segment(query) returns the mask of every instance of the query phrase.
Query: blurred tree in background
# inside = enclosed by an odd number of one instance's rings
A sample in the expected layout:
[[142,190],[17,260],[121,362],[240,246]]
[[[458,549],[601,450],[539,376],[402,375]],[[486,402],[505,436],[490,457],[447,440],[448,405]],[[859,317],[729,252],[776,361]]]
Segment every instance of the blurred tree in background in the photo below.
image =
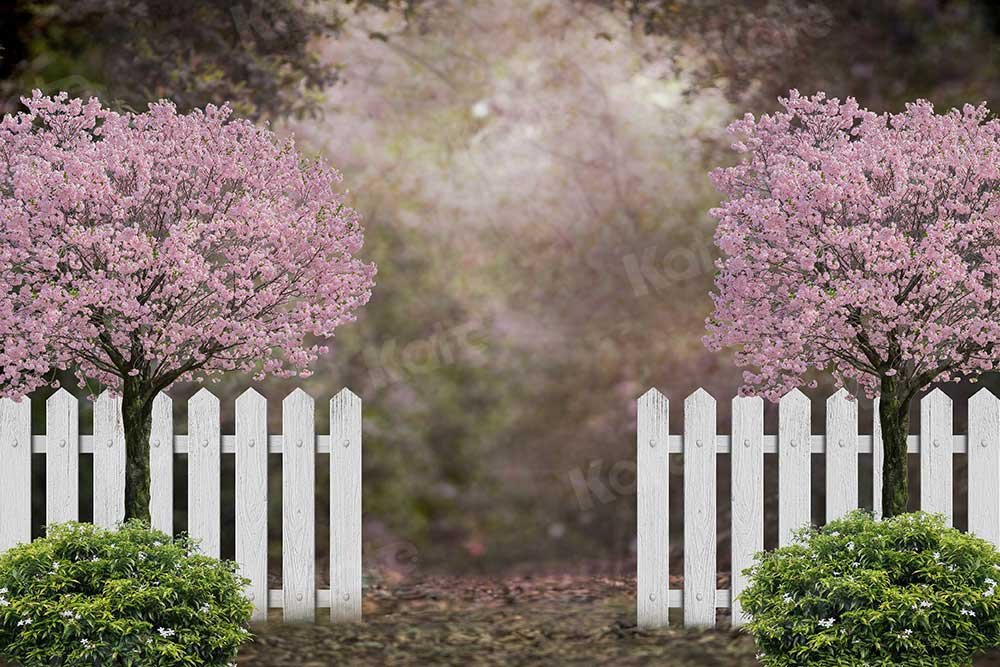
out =
[[[0,64],[0,114],[16,110],[19,97],[36,86],[48,94],[64,90],[80,97],[94,96],[142,112],[148,102],[169,97],[182,112],[211,103],[230,102],[239,114],[253,118],[280,117],[289,114],[303,115],[317,112],[323,89],[336,82],[339,65],[322,61],[313,49],[315,39],[338,32],[343,25],[345,5],[319,0],[103,0],[6,0],[0,7],[4,50]],[[354,0],[346,5],[411,12],[414,0]]]
[[[523,560],[629,559],[634,532],[634,398],[652,384],[671,395],[674,431],[678,433],[683,396],[703,385],[719,399],[720,429],[728,428],[728,399],[739,385],[739,370],[701,345],[715,260],[708,209],[719,200],[705,173],[731,158],[723,128],[743,111],[769,111],[789,88],[856,96],[870,109],[893,109],[918,96],[944,106],[984,99],[997,106],[997,15],[991,3],[964,0],[842,1],[412,0],[134,3],[49,1],[0,4],[2,90],[9,101],[33,86],[107,95],[140,109],[150,97],[168,96],[189,107],[232,99],[242,114],[273,121],[279,132],[296,132],[301,149],[323,154],[341,169],[367,230],[366,257],[381,266],[374,295],[357,323],[340,331],[330,354],[303,386],[322,404],[343,385],[365,398],[365,506],[369,561],[406,569],[414,556],[429,569],[491,568]],[[272,430],[279,432],[280,401],[293,386],[278,380],[260,388],[271,400]],[[231,420],[233,398],[251,382],[234,375],[216,389]],[[173,393],[179,403],[194,391],[190,387]]]

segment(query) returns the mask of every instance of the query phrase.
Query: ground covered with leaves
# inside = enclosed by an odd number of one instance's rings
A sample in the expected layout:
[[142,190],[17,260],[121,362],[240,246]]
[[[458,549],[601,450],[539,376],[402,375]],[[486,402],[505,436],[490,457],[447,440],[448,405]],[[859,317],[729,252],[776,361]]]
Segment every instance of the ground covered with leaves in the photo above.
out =
[[255,629],[256,639],[240,653],[239,667],[325,667],[329,665],[623,665],[755,666],[753,643],[745,637],[728,631],[706,633],[672,630],[641,632],[635,626],[634,578],[544,575],[497,580],[482,578],[429,578],[396,587],[375,586],[366,597],[364,622],[347,624],[285,625],[275,623]]
[[[366,597],[364,622],[344,624],[284,625],[278,622],[255,628],[256,639],[241,651],[238,667],[287,667],[448,665],[475,666],[532,666],[579,665],[693,667],[749,667],[758,665],[752,639],[728,629],[728,617],[720,612],[720,630],[698,632],[674,628],[655,631],[639,631],[635,624],[634,578],[572,575],[542,575],[499,579],[475,578],[425,578],[418,582],[387,587],[375,586]],[[1000,667],[1000,653],[976,661],[976,667]]]

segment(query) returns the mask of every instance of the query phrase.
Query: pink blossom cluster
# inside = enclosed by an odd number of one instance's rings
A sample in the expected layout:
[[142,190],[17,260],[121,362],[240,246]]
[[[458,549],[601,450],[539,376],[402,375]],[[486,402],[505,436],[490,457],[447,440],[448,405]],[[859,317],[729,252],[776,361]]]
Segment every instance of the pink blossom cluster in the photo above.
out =
[[715,170],[711,177],[726,199],[711,213],[719,219],[715,240],[722,253],[705,343],[711,348],[735,347],[737,364],[752,368],[744,372],[743,393],[761,393],[774,400],[818,370],[831,372],[839,386],[853,380],[869,396],[878,391],[882,377],[894,377],[900,386],[919,389],[932,382],[958,380],[997,368],[995,349],[1000,336],[1000,125],[983,105],[937,114],[927,100],[908,104],[901,114],[877,114],[861,108],[855,100],[828,99],[821,93],[805,98],[793,90],[781,103],[784,110],[755,120],[750,114],[730,126],[744,159],[737,165]]
[[136,376],[161,389],[176,381],[230,370],[282,375],[307,374],[309,365],[326,349],[322,343],[369,298],[376,267],[356,258],[364,239],[358,217],[335,190],[341,175],[320,161],[304,161],[292,141],[279,141],[271,131],[232,118],[229,107],[211,107],[180,116],[170,102],[153,103],[145,113],[119,113],[103,108],[99,101],[42,96],[38,91],[23,101],[29,111],[2,119],[0,132],[0,396],[21,396],[42,384],[46,370],[73,368],[82,384],[86,377],[118,390],[124,377]]

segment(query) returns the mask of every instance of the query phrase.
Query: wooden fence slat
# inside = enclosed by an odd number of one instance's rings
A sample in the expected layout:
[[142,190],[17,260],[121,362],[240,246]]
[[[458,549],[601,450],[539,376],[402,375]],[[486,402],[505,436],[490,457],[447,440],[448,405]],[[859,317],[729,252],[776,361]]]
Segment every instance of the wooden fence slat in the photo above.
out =
[[669,604],[669,415],[669,400],[656,389],[651,389],[638,399],[637,424],[637,613],[639,626],[646,628],[667,626],[668,622]]
[[283,612],[284,620],[290,622],[314,622],[315,615],[315,469],[314,400],[301,389],[295,389],[282,403],[282,426],[285,445],[283,453],[283,491],[282,504],[283,526],[283,565],[282,572],[284,601]]
[[65,389],[61,388],[46,400],[46,524],[79,520],[79,437],[78,400]]
[[31,445],[31,400],[0,399],[0,553],[19,544],[29,542],[31,538],[31,508],[32,504],[31,479],[32,450]]
[[968,531],[1000,547],[1000,449],[1000,400],[988,390],[983,388],[968,400]]
[[843,387],[827,399],[826,435],[826,518],[828,522],[841,517],[858,507],[858,404]]
[[335,621],[360,619],[362,612],[362,406],[360,398],[345,387],[330,401],[330,545],[331,619]]
[[716,536],[716,405],[715,399],[703,389],[698,389],[685,400],[684,409],[684,551],[684,623],[690,627],[709,627],[715,624],[715,601],[717,557]]
[[876,396],[873,401],[873,428],[872,451],[872,462],[873,514],[876,519],[881,519],[883,514],[882,500],[883,484],[884,451],[881,433],[881,425],[879,411],[880,399]]
[[945,515],[948,525],[952,524],[953,510],[953,419],[952,400],[937,387],[921,400],[920,450],[921,510]]
[[174,462],[173,439],[173,419],[172,398],[161,392],[154,398],[150,442],[150,506],[151,524],[154,529],[162,531],[169,535],[173,535],[174,489],[173,480]]
[[793,389],[779,400],[779,444],[778,448],[779,470],[779,546],[791,544],[794,531],[811,523],[811,408],[809,400],[799,389]]
[[764,495],[763,454],[763,400],[759,397],[736,397],[732,401],[731,500],[731,542],[732,622],[734,627],[738,627],[748,620],[743,615],[738,596],[746,587],[748,582],[742,571],[752,566],[754,554],[763,550],[764,515],[763,510]]
[[94,444],[93,463],[93,523],[106,528],[115,528],[124,520],[125,464],[126,460],[124,432],[121,407],[122,403],[121,397],[112,396],[110,391],[106,390],[100,394],[94,404],[93,421]]
[[268,536],[267,532],[268,494],[267,402],[263,396],[251,388],[246,390],[235,402],[236,470],[235,500],[236,504],[236,560],[239,564],[241,575],[251,580],[246,589],[247,598],[254,604],[253,621],[267,621],[268,563]]
[[221,543],[221,448],[219,399],[203,387],[190,399],[188,409],[188,430],[189,436],[188,463],[188,531],[192,538],[200,541],[202,553],[216,558],[220,557]]

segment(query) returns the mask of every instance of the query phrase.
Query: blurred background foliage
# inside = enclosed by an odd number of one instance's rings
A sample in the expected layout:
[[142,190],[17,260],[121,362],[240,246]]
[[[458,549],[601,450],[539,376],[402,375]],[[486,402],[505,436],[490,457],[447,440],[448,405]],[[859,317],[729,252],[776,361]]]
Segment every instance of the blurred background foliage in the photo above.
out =
[[[301,383],[273,380],[257,385],[271,401],[271,428],[280,433],[280,400],[298,383],[318,399],[319,433],[326,428],[326,401],[344,385],[365,398],[365,525],[369,564],[388,570],[489,570],[523,562],[590,561],[628,565],[634,549],[634,399],[651,385],[671,396],[673,431],[680,433],[682,398],[701,385],[719,399],[719,428],[728,429],[728,402],[741,381],[728,356],[709,353],[700,344],[714,270],[710,209],[717,201],[706,171],[732,159],[724,127],[741,113],[769,111],[789,88],[855,97],[874,110],[892,110],[919,96],[944,107],[970,102],[1000,103],[997,38],[1000,16],[993,3],[968,0],[688,1],[593,0],[209,1],[0,1],[0,105],[11,113],[31,88],[100,96],[123,108],[142,109],[151,98],[170,97],[183,109],[228,101],[242,114],[296,136],[302,150],[325,157],[343,171],[350,200],[367,221],[367,256],[379,264],[377,292],[356,323],[343,328],[314,375]],[[215,387],[231,434],[232,402],[250,380],[232,375]],[[720,492],[720,534],[727,534],[725,483]],[[171,393],[180,404],[196,389],[184,386]],[[824,416],[820,400],[815,401],[817,433]],[[280,513],[271,522],[279,550]],[[775,408],[768,406],[768,432],[775,428]],[[822,384],[811,395],[824,399],[831,387]],[[956,402],[958,428],[964,428],[961,404]],[[182,404],[176,430],[186,431]],[[232,493],[231,467],[222,488]],[[45,428],[39,403],[37,433]]]

